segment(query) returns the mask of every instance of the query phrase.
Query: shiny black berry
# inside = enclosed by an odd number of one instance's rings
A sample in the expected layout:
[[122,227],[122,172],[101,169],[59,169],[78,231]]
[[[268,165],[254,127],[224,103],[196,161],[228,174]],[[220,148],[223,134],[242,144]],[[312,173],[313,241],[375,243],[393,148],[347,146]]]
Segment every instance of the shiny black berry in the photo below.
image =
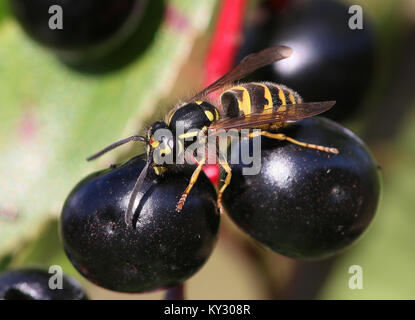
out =
[[324,115],[339,120],[354,116],[359,108],[372,84],[375,58],[375,38],[370,18],[366,14],[362,16],[363,29],[350,29],[349,20],[354,26],[357,21],[353,17],[356,11],[349,12],[349,5],[337,0],[313,0],[291,8],[283,12],[276,12],[265,6],[258,8],[258,17],[246,30],[244,43],[240,51],[239,60],[247,54],[272,45],[287,45],[294,50],[292,56],[282,61],[275,63],[260,70],[253,75],[252,80],[262,81],[266,80],[284,84],[300,93],[306,102],[315,101],[333,100],[337,101],[336,106]]
[[[0,275],[0,300],[86,300],[87,296],[77,281],[67,276],[62,277],[61,289],[59,288],[60,284],[57,280],[50,278],[55,275],[39,269],[23,269],[19,270],[8,271]],[[52,286],[49,285],[51,281]]]
[[25,0],[11,0],[10,5],[16,17],[26,32],[33,38],[47,47],[57,50],[61,54],[74,58],[70,56],[78,55],[80,51],[85,52],[89,50],[92,55],[101,55],[120,43],[130,34],[137,24],[146,0]]
[[187,279],[202,267],[211,253],[216,242],[220,218],[217,212],[216,201],[216,191],[206,176],[202,173],[191,191],[181,212],[176,211],[177,202],[188,184],[190,176],[195,168],[191,166],[178,170],[169,170],[159,177],[152,168],[146,177],[145,183],[154,183],[144,194],[139,193],[139,201],[135,214],[138,219],[134,227],[125,223],[125,216],[131,192],[136,181],[145,164],[145,156],[141,155],[132,159],[126,163],[88,176],[75,187],[65,202],[60,221],[61,236],[65,252],[78,271],[95,284],[112,290],[127,292],[142,292],[179,284]]
[[301,141],[338,148],[339,154],[331,154],[268,138],[262,138],[262,150],[261,155],[262,165],[260,173],[256,175],[242,175],[243,165],[232,165],[232,180],[224,195],[224,202],[227,211],[236,224],[255,239],[277,252],[295,258],[320,258],[332,255],[349,246],[359,238],[371,223],[377,208],[380,190],[380,175],[376,164],[371,154],[363,142],[355,135],[347,129],[334,122],[324,118],[310,118],[294,124],[282,131],[288,136]]

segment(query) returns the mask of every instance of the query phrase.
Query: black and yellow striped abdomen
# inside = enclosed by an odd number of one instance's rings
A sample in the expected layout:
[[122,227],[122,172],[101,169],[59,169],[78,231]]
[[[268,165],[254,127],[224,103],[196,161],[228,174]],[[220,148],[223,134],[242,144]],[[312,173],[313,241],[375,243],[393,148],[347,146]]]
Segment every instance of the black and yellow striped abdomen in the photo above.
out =
[[255,113],[261,113],[265,110],[271,108],[275,111],[280,110],[282,112],[286,105],[299,103],[303,102],[298,93],[291,89],[283,85],[267,82],[262,83],[256,82],[251,82],[234,86],[223,92],[220,97],[224,117],[233,117]]

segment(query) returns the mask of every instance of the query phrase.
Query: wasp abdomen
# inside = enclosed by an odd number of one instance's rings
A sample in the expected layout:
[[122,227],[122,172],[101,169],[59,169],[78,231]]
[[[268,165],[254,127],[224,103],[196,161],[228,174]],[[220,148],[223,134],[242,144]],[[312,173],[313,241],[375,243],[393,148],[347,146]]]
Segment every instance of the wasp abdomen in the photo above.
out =
[[232,87],[222,93],[221,98],[221,103],[225,117],[233,117],[255,113],[260,113],[267,109],[273,108],[276,112],[280,108],[286,105],[299,103],[303,102],[298,93],[291,89],[285,86],[269,82],[259,83],[255,82],[251,82]]

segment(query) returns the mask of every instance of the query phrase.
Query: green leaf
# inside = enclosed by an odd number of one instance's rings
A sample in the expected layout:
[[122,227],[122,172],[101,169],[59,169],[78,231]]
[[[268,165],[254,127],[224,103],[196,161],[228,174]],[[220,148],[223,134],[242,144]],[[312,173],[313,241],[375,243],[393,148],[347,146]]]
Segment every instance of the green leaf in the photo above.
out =
[[7,269],[9,265],[12,261],[12,257],[11,255],[7,255],[1,259],[0,262],[0,274]]
[[8,14],[8,8],[6,4],[6,1],[1,1],[0,4],[0,24],[2,23],[5,18]]
[[37,267],[44,268],[44,270],[48,270],[51,265],[58,265],[63,268],[64,273],[82,280],[82,278],[73,266],[62,249],[59,233],[58,231],[59,227],[57,219],[51,219],[41,231],[41,235],[35,239],[23,250],[19,254],[14,260],[11,265],[11,267],[23,266],[30,267]]
[[47,221],[59,214],[66,196],[79,180],[92,171],[108,166],[114,160],[115,153],[93,163],[84,162],[86,157],[110,143],[127,135],[135,134],[143,125],[143,120],[155,113],[157,103],[171,88],[181,66],[186,60],[196,37],[207,28],[214,8],[215,1],[173,0],[166,2],[168,14],[141,55],[125,68],[117,72],[102,74],[80,73],[62,64],[51,54],[27,38],[12,18],[6,18],[0,25],[0,155],[1,159],[0,174],[0,257],[22,247],[25,242],[37,236]]

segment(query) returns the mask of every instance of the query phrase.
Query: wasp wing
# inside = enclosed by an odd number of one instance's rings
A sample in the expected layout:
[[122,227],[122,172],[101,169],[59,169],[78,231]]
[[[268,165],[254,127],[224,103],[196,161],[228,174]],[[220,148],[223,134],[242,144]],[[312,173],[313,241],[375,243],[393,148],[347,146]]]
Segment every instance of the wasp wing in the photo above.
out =
[[314,116],[329,110],[335,103],[335,101],[325,101],[323,102],[316,102],[293,104],[285,105],[285,108],[279,106],[278,110],[268,109],[260,113],[253,113],[236,117],[225,118],[214,123],[208,128],[217,130],[221,129],[225,130],[247,128],[254,128],[266,124],[268,124],[289,121],[294,121]]
[[235,68],[217,80],[200,92],[191,98],[190,101],[203,100],[208,94],[234,82],[239,80],[250,74],[258,69],[277,61],[287,58],[292,54],[292,49],[288,47],[284,46],[273,46],[259,52],[246,56]]

